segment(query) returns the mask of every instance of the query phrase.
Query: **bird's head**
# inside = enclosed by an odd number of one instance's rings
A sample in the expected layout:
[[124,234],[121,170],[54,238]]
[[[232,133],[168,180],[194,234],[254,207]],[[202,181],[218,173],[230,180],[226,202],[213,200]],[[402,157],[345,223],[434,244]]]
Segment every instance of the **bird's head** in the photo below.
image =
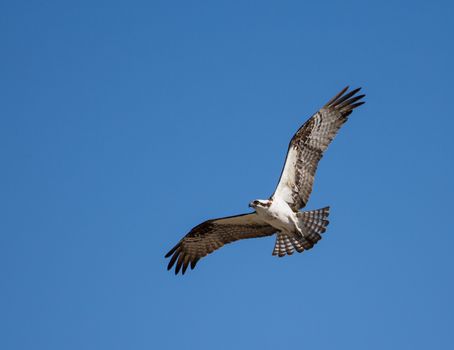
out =
[[255,200],[249,203],[249,207],[256,209],[257,208],[269,208],[272,202],[271,200]]

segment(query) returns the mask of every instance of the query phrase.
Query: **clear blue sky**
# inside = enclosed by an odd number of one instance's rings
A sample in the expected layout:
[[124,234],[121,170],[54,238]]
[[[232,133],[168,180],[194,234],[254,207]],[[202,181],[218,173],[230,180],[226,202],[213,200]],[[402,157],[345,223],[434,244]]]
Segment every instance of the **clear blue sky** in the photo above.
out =
[[[77,1],[5,1],[0,4],[0,156],[2,167],[0,174],[0,349],[278,349],[452,349],[454,338],[454,235],[452,222],[454,165],[453,65],[454,6],[452,1],[344,1]],[[321,162],[309,208],[332,206],[331,223],[322,241],[313,250],[281,259],[271,257],[274,237],[232,244],[201,261],[195,270],[178,277],[166,270],[165,253],[193,226],[206,219],[247,212],[250,199],[269,197],[277,183],[289,139],[304,120],[347,84],[364,87],[367,103],[354,112]]]

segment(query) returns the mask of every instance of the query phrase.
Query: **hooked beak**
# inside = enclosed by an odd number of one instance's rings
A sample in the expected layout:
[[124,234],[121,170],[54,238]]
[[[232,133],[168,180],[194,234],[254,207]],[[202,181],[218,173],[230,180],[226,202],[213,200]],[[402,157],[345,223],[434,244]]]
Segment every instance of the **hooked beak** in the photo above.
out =
[[254,205],[253,202],[250,202],[249,205],[249,207],[254,208],[256,207]]

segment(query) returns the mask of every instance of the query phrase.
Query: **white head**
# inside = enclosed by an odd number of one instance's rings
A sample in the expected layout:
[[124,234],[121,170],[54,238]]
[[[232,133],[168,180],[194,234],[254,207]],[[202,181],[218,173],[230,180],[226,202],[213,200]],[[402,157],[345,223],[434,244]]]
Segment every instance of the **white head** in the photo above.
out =
[[249,207],[256,209],[259,208],[269,208],[272,202],[271,200],[263,200],[257,199],[259,200],[255,200],[249,203]]

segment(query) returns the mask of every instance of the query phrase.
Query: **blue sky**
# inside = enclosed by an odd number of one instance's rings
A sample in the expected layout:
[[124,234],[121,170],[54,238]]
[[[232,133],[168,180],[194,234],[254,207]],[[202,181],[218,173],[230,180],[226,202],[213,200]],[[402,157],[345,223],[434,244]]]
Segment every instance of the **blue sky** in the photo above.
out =
[[[5,349],[273,349],[282,347],[316,349],[451,349],[453,341],[454,311],[452,200],[454,192],[452,85],[454,53],[452,42],[454,6],[451,1],[310,1],[235,1],[78,1],[1,2],[0,7],[0,119],[1,192],[0,249],[0,348]],[[368,103],[355,111],[321,162],[309,208],[331,205],[331,224],[322,241],[313,250],[282,259],[270,256],[275,239],[250,240],[228,246],[201,261],[195,270],[178,277],[166,271],[165,253],[193,226],[206,219],[246,212],[251,199],[269,197],[277,183],[290,137],[307,118],[345,85],[362,86]]]

